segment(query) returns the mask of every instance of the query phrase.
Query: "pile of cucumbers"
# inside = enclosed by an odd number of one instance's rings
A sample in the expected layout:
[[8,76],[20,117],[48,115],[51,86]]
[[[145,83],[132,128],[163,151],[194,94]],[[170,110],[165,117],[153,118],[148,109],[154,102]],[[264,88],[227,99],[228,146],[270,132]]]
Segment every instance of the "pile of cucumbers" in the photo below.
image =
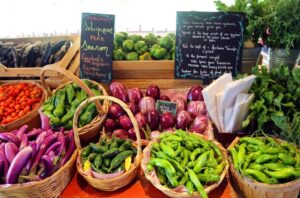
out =
[[[54,128],[58,128],[63,127],[68,130],[72,129],[73,125],[73,117],[75,112],[77,108],[84,100],[88,98],[88,94],[75,83],[71,83],[55,92],[43,105],[42,109],[44,114],[50,119],[50,125]],[[96,107],[94,103],[90,103],[82,112],[79,117],[78,123],[80,128],[91,122],[98,113]],[[101,90],[98,90],[98,86],[90,81],[86,80],[82,80],[91,90],[95,96],[103,95],[102,94]]]
[[155,169],[156,174],[161,184],[166,186],[169,188],[174,188],[183,184],[186,187],[188,194],[193,194],[196,189],[203,198],[207,197],[204,187],[205,186],[218,182],[225,167],[228,164],[226,158],[221,151],[218,146],[211,141],[206,140],[199,136],[182,130],[178,130],[174,132],[165,132],[159,136],[159,141],[151,144],[150,158],[147,164],[147,171],[151,171]]
[[99,143],[91,143],[87,146],[83,148],[80,154],[82,167],[84,171],[90,168],[98,173],[104,174],[113,173],[119,172],[125,170],[125,161],[129,158],[129,167],[137,154],[137,150],[135,146],[133,146],[133,141],[130,139],[121,139],[113,136],[110,142],[105,138],[100,138]]
[[241,174],[259,182],[270,184],[274,184],[285,183],[296,179],[300,177],[300,153],[296,146],[285,141],[279,141],[271,137],[242,137],[237,144],[229,148],[229,149],[234,167]]

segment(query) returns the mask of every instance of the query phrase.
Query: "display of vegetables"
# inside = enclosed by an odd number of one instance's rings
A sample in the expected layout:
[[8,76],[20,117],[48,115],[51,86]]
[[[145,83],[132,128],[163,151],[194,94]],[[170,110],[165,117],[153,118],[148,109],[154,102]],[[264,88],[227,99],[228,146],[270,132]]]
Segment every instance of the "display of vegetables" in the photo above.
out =
[[[208,129],[209,122],[207,115],[206,108],[202,95],[202,87],[198,85],[191,87],[187,94],[186,99],[183,97],[170,98],[165,95],[161,95],[160,88],[156,85],[149,85],[144,95],[139,88],[133,88],[126,90],[125,86],[119,82],[112,82],[109,87],[112,96],[120,99],[127,104],[135,116],[139,126],[142,138],[150,139],[151,135],[150,136],[151,131],[159,130],[164,131],[174,128],[192,131],[194,132],[203,133]],[[112,104],[109,108],[107,116],[108,117],[104,125],[107,132],[112,132],[119,137],[131,138],[135,140],[135,133],[130,133],[130,130],[133,131],[130,119],[126,119],[127,116],[124,117],[125,111],[117,104]],[[160,114],[156,108],[156,100],[174,101],[173,102],[177,103],[177,111],[176,115],[166,112]]]
[[228,163],[226,158],[220,149],[214,142],[203,139],[201,136],[181,130],[178,130],[174,132],[166,132],[157,137],[157,140],[150,144],[150,157],[147,161],[147,171],[150,172],[154,169],[160,184],[172,189],[175,187],[177,192],[188,192],[191,196],[196,191],[203,197],[208,197],[204,189],[207,186],[220,181],[222,172]]
[[83,148],[80,154],[80,163],[81,161],[83,171],[87,171],[91,170],[92,175],[97,178],[104,178],[103,174],[109,174],[110,177],[115,176],[129,170],[132,163],[137,153],[137,148],[133,144],[132,140],[128,139],[122,139],[117,137],[113,135],[111,140],[107,140],[106,138],[100,138],[99,143],[91,143],[87,146]]
[[242,137],[237,144],[229,148],[233,165],[236,171],[237,171],[243,175],[259,182],[270,184],[277,184],[284,183],[295,180],[300,177],[300,152],[296,146],[285,141],[280,141],[271,137]]
[[[64,131],[63,127],[60,131],[54,131],[46,126],[49,126],[45,123],[42,125],[46,128],[35,128],[30,131],[28,129],[28,125],[24,125],[20,128],[11,132],[0,133],[0,184],[11,184],[22,183],[41,180],[50,176],[68,161],[76,148],[72,129],[71,131]],[[49,121],[42,116],[42,122],[47,122]]]
[[273,68],[268,72],[267,68],[263,66],[260,70],[257,66],[252,72],[256,75],[256,79],[250,89],[250,93],[254,93],[255,97],[249,108],[249,114],[247,118],[243,123],[243,127],[250,126],[250,131],[263,131],[272,134],[277,134],[282,139],[296,143],[299,147],[300,143],[300,68],[294,68],[291,72],[287,66],[284,66]]
[[[42,110],[45,115],[49,117],[50,121],[50,125],[54,128],[58,128],[63,127],[66,129],[72,129],[73,125],[73,117],[76,110],[80,103],[85,100],[88,96],[86,92],[74,83],[71,83],[56,91],[43,105]],[[82,127],[91,122],[97,114],[95,103],[91,103],[83,110],[79,117],[79,127]],[[98,86],[87,80],[82,80],[91,90],[95,96],[102,95],[101,90],[98,90]]]
[[46,41],[37,41],[34,43],[22,43],[18,44],[13,42],[4,42],[4,43],[0,41],[0,63],[8,67],[40,67],[45,65],[54,63],[60,61],[64,56],[72,45],[71,41],[65,40],[61,40],[53,43]]
[[175,36],[172,32],[162,37],[154,35],[152,32],[143,37],[140,35],[135,34],[133,35],[129,35],[125,32],[117,32],[114,37],[114,43],[113,60],[127,60],[131,61],[136,60],[153,60],[151,59],[159,60],[174,60],[175,54]]
[[40,103],[41,99],[43,95],[43,90],[34,83],[15,83],[11,84],[0,86],[0,125],[4,125],[12,122],[24,116],[37,107],[38,103]]

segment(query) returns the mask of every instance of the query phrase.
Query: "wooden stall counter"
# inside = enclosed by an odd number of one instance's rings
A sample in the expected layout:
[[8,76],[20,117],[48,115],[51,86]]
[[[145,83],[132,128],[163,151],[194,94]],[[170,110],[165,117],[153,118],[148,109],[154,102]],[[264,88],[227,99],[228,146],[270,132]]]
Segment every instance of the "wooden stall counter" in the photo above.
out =
[[[143,174],[140,174],[139,178],[137,178],[132,182],[128,185],[116,191],[110,192],[105,192],[94,188],[87,183],[79,174],[75,174],[67,187],[63,192],[60,197],[63,198],[94,198],[103,197],[126,198],[167,198],[167,196],[158,190],[145,178]],[[211,198],[233,198],[237,197],[237,196],[231,185],[227,180],[226,177],[219,187],[210,193],[209,196]]]

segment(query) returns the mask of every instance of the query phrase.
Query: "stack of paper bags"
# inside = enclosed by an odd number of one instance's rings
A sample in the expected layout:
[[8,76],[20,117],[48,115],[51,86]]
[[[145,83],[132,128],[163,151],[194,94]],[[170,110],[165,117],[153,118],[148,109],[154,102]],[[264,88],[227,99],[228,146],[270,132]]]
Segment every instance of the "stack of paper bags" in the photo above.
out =
[[245,78],[233,81],[231,73],[225,73],[220,77],[204,89],[202,92],[208,113],[217,128],[219,132],[232,132],[236,131],[241,128],[243,120],[245,119],[248,113],[249,105],[253,99],[254,95],[248,93],[250,88],[256,77],[252,75]]

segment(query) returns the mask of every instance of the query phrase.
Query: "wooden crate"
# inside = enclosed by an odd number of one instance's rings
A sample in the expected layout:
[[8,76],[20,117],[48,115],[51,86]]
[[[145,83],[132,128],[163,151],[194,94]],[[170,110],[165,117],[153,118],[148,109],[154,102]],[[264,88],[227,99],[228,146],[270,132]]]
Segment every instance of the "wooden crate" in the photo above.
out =
[[[32,43],[36,41],[46,41],[53,42],[61,40],[72,40],[72,45],[61,61],[57,62],[56,64],[57,64],[73,73],[75,73],[79,66],[80,60],[79,52],[80,44],[80,37],[78,36],[66,36],[62,37],[38,37],[30,38],[8,39],[1,39],[1,41],[6,42],[14,42],[18,44],[24,42],[32,42]],[[3,80],[3,76],[7,79],[12,78],[26,77],[30,79],[30,78],[39,77],[41,68],[37,67],[15,68],[9,68],[5,66],[0,64],[0,80]],[[59,77],[59,75],[55,72],[49,72],[48,71],[47,76],[52,77]]]
[[157,60],[152,60],[148,61],[113,61],[112,74],[113,81],[118,81],[124,84],[127,88],[138,87],[142,89],[146,89],[150,84],[157,84],[160,88],[165,89],[189,88],[193,85],[198,84],[203,82],[201,80],[197,80],[175,79],[174,76],[174,61],[165,60],[161,61]]

